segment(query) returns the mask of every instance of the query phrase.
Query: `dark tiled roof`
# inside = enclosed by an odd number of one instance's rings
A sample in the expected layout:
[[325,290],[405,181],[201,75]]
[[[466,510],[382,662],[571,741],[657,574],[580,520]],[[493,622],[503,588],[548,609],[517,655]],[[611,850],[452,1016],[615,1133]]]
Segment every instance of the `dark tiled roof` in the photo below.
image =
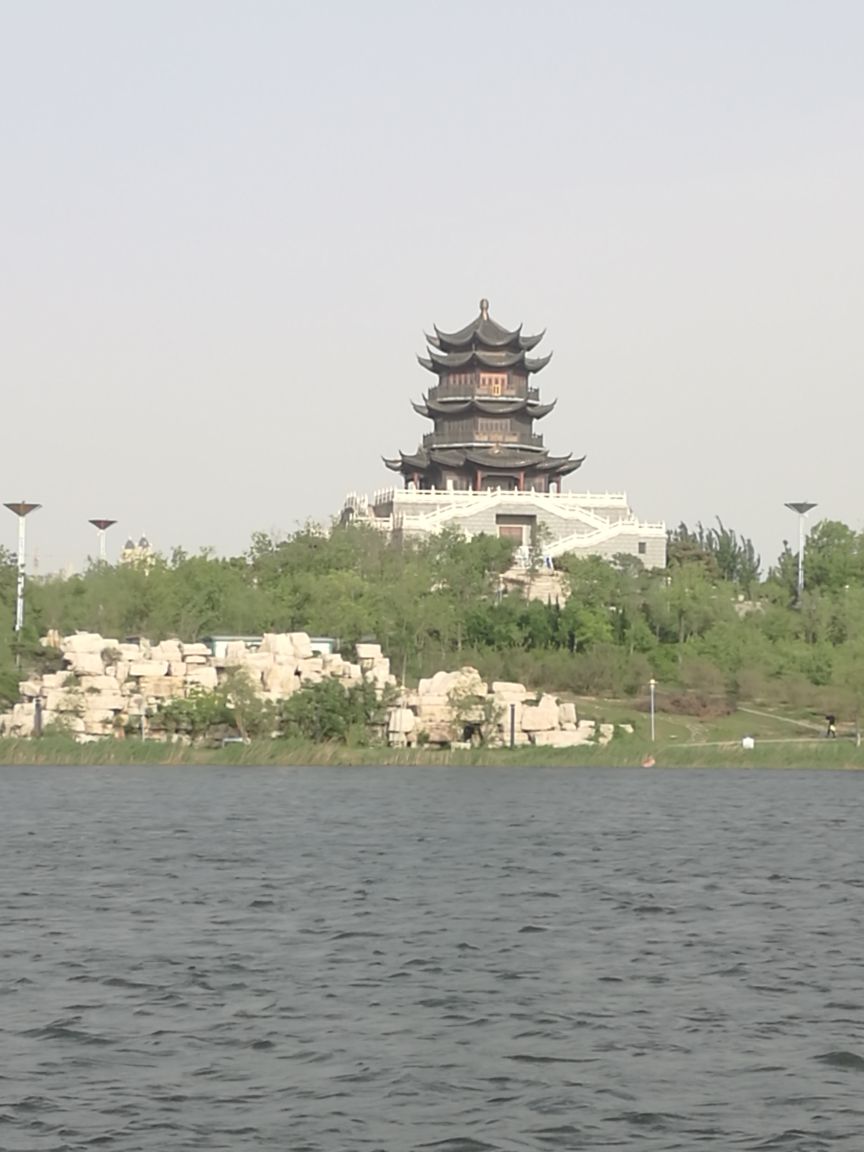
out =
[[508,349],[519,350],[530,350],[542,339],[543,333],[530,336],[521,336],[521,325],[515,330],[508,330],[490,318],[488,301],[484,299],[480,303],[480,312],[472,322],[457,332],[447,333],[434,326],[435,335],[427,335],[427,342],[443,352],[455,352],[470,348],[492,350]]
[[439,352],[430,347],[428,357],[418,357],[419,363],[426,369],[439,375],[449,370],[478,366],[501,370],[516,367],[524,367],[527,373],[539,372],[551,360],[552,352],[544,357],[534,358],[526,357],[524,350],[505,350],[491,351],[472,349],[456,352]]
[[498,449],[434,449],[427,451],[421,448],[414,454],[401,453],[398,459],[384,459],[386,466],[394,471],[424,471],[432,464],[459,469],[470,463],[489,471],[508,471],[515,469],[533,470],[555,475],[566,475],[578,469],[586,457],[573,459],[571,455],[552,457],[545,450],[532,452],[509,447],[503,447]]
[[431,418],[436,415],[457,415],[474,410],[490,415],[506,416],[526,411],[532,419],[540,419],[553,410],[558,401],[553,401],[547,404],[542,404],[524,399],[484,399],[474,398],[466,400],[449,401],[445,400],[430,400],[425,396],[422,404],[412,401],[412,406],[419,415]]

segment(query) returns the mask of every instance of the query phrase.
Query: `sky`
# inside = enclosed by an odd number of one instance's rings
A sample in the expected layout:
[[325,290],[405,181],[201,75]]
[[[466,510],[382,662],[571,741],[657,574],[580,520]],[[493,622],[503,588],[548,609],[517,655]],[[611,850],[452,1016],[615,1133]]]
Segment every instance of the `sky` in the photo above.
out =
[[[817,501],[814,514],[864,528],[858,468],[862,430],[862,307],[864,303],[864,6],[854,0],[534,0],[332,0],[301,3],[288,0],[0,0],[0,379],[4,395],[0,499],[41,502],[28,523],[28,550],[41,572],[82,565],[97,547],[90,517],[116,517],[108,554],[144,532],[157,548],[242,553],[256,530],[282,534],[337,514],[348,491],[369,492],[400,482],[380,458],[414,450],[429,424],[410,409],[433,379],[415,361],[433,324],[453,331],[474,319],[483,296],[500,324],[547,332],[539,351],[555,354],[536,382],[558,408],[539,427],[551,452],[588,456],[568,491],[626,491],[639,517],[669,524],[721,521],[754,541],[768,563],[798,531],[786,500]],[[15,546],[15,520],[7,513],[0,544]]]

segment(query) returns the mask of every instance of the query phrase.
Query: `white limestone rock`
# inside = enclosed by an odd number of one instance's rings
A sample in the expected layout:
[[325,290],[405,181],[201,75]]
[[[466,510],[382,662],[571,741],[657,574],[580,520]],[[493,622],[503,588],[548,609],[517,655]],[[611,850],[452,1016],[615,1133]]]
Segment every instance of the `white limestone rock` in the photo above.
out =
[[422,698],[428,696],[439,696],[446,699],[446,691],[444,687],[447,681],[448,673],[444,672],[439,672],[428,678],[420,678],[418,685],[418,695]]
[[243,664],[248,654],[248,650],[245,644],[241,641],[230,641],[226,646],[224,661],[225,667],[235,667]]
[[523,704],[519,701],[514,699],[501,701],[500,697],[496,694],[493,699],[495,704],[500,710],[497,719],[496,727],[503,735],[505,743],[509,743],[509,737],[511,729],[511,708],[512,710],[512,725],[517,735],[522,732],[522,724]]
[[71,671],[78,676],[100,676],[104,674],[104,667],[101,654],[94,652],[79,652],[75,651],[67,654],[65,658],[69,662]]
[[417,718],[411,709],[404,707],[396,707],[390,709],[388,715],[388,732],[392,734],[398,734],[407,735],[412,733],[416,730],[417,724]]
[[533,741],[536,746],[551,747],[574,747],[590,743],[593,737],[593,726],[585,725],[578,728],[562,730],[535,731]]
[[168,661],[139,660],[129,664],[128,672],[128,676],[132,678],[149,678],[147,679],[167,677],[168,672]]
[[260,676],[266,670],[274,666],[275,662],[275,658],[271,652],[248,652],[242,667],[249,669],[254,669]]
[[[245,665],[237,669],[238,676],[244,677],[256,692],[262,689],[263,685],[264,676],[271,668],[264,669],[251,665]],[[276,667],[271,665],[270,667]]]
[[103,674],[101,675],[87,675],[81,676],[79,683],[79,688],[83,693],[88,694],[107,692],[116,692],[118,688],[118,684],[117,679],[113,676]]
[[[517,729],[514,734],[513,745],[515,747],[530,746],[533,742],[530,735],[527,733]],[[508,730],[501,740],[503,746],[510,747],[510,734]]]
[[188,661],[189,656],[197,657],[202,656],[209,659],[212,654],[210,648],[204,643],[197,642],[195,643],[181,643],[180,647],[183,659]]
[[455,692],[461,695],[473,695],[483,697],[487,695],[486,685],[477,670],[468,665],[458,670],[451,672],[439,671],[430,678],[420,680],[418,690],[420,696],[428,695],[449,697],[451,693]]
[[53,729],[70,733],[74,735],[84,732],[84,721],[81,716],[65,713],[57,713],[46,710],[43,714],[43,731],[47,732]]
[[258,651],[269,652],[275,657],[295,658],[295,653],[293,641],[291,635],[283,633],[265,633]]
[[293,656],[299,660],[308,659],[315,655],[311,643],[309,635],[304,632],[294,632],[287,634],[290,640],[293,648]]
[[163,660],[169,662],[177,661],[178,662],[182,661],[183,657],[182,647],[180,641],[176,639],[164,640],[151,648],[150,659]]
[[141,694],[149,698],[166,699],[181,697],[185,694],[186,681],[164,676],[156,676],[154,677],[141,677],[138,682],[138,689]]
[[116,713],[124,710],[126,706],[126,698],[119,692],[108,693],[104,692],[93,698],[94,705],[106,710]]
[[418,713],[418,726],[426,730],[432,727],[446,727],[451,731],[454,725],[453,711],[448,702],[431,704],[428,697],[422,699]]
[[524,684],[517,682],[493,681],[491,685],[491,693],[495,696],[496,700],[505,703],[524,701],[528,694],[528,691]]
[[558,702],[554,696],[544,694],[536,705],[523,704],[522,711],[522,730],[528,732],[539,732],[557,729],[559,724]]
[[35,705],[33,701],[19,702],[13,705],[12,711],[13,719],[16,724],[21,724],[29,718],[35,717]]
[[185,682],[190,685],[195,684],[203,688],[211,690],[216,689],[218,682],[217,670],[211,666],[193,666],[187,668]]
[[273,666],[265,670],[262,677],[264,687],[267,692],[274,695],[278,698],[289,696],[300,686],[300,679],[295,673],[294,668],[288,665],[274,664]]
[[91,726],[96,725],[113,725],[115,713],[110,708],[96,707],[86,707],[82,714],[85,725],[85,730],[89,731]]
[[418,739],[421,732],[424,734],[429,744],[436,745],[448,745],[454,740],[456,733],[451,723],[432,722],[418,718]]
[[578,722],[575,704],[571,702],[565,702],[558,705],[559,724],[562,729],[573,729],[577,727]]
[[362,666],[366,664],[370,665],[382,658],[382,650],[380,644],[374,643],[364,643],[362,642],[355,645],[355,652],[357,660]]
[[43,698],[45,710],[58,713],[73,712],[81,706],[80,698],[77,692],[60,689],[49,688],[44,691]]
[[69,636],[64,637],[60,647],[65,655],[80,654],[95,654],[100,655],[104,648],[116,643],[116,641],[107,642],[99,633],[77,632]]

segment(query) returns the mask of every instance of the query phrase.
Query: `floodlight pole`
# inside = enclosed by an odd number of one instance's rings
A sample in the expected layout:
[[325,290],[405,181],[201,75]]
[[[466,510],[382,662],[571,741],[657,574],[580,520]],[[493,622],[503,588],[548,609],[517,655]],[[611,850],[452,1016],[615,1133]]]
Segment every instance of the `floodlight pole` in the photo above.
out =
[[107,552],[106,531],[118,521],[110,519],[90,519],[89,523],[97,529],[98,539],[98,557],[100,563],[107,563]]
[[816,507],[816,503],[808,502],[787,502],[785,506],[798,514],[799,522],[798,560],[797,579],[797,601],[800,606],[804,584],[804,557],[805,535],[805,518],[809,511]]
[[15,632],[19,635],[23,627],[24,615],[24,597],[26,558],[26,518],[29,513],[40,508],[40,504],[33,504],[22,501],[15,503],[6,503],[5,507],[14,513],[18,519],[18,546]]

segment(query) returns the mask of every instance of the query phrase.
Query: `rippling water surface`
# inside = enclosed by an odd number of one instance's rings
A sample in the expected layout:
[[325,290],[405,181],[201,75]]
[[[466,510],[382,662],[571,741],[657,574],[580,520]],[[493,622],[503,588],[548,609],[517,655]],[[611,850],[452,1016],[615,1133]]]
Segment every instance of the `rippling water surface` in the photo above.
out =
[[80,769],[0,768],[0,1148],[21,1150],[291,1149],[480,1152],[485,1149],[856,1149],[864,1149],[864,985],[862,776],[850,773],[445,769]]

